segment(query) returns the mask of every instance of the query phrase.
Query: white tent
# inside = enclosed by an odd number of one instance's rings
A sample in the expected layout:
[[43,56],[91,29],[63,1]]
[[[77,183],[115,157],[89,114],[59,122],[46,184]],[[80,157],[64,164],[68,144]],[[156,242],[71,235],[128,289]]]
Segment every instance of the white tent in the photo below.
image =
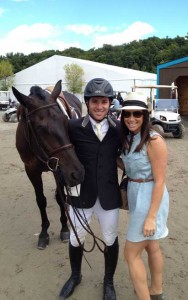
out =
[[[110,81],[115,91],[130,92],[133,85],[146,84],[156,84],[156,74],[139,71],[105,64],[85,60],[62,56],[56,55],[49,58],[30,67],[15,74],[14,85],[19,91],[25,94],[29,94],[30,87],[34,85],[38,85],[44,88],[50,85],[54,85],[58,80],[62,79],[62,90],[66,90],[65,75],[64,66],[73,63],[79,65],[84,71],[84,78],[85,84],[91,79],[97,77],[105,78]],[[83,95],[77,95],[82,101]],[[11,93],[11,99],[13,96]]]

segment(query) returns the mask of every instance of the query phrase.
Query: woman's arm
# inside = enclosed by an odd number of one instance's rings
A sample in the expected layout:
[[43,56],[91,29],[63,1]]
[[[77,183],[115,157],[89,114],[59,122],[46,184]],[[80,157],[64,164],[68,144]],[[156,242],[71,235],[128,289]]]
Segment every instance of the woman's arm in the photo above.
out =
[[117,164],[118,168],[119,168],[123,171],[125,168],[124,164],[121,158],[119,156],[117,159]]
[[160,205],[164,191],[165,183],[165,179],[167,164],[167,150],[166,145],[163,139],[159,136],[157,136],[148,143],[147,150],[149,158],[151,163],[154,182],[154,185],[151,198],[151,202],[147,217],[145,221],[143,231],[145,236],[149,236],[150,234],[155,232],[156,228],[156,218]]

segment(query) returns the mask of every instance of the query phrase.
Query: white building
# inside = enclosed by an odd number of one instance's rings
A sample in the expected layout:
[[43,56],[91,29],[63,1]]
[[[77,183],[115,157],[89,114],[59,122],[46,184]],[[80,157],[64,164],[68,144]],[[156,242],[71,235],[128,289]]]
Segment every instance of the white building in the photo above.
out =
[[[79,65],[84,71],[84,78],[85,84],[93,78],[99,77],[104,78],[111,82],[114,90],[126,93],[132,91],[131,87],[135,84],[139,85],[142,84],[156,84],[156,74],[149,73],[115,66],[85,60],[62,56],[55,55],[28,68],[21,71],[15,74],[14,85],[19,91],[27,95],[29,94],[30,87],[34,85],[38,85],[44,88],[50,85],[54,85],[58,80],[62,79],[62,90],[66,90],[65,75],[64,66],[73,63]],[[82,101],[84,95],[77,95]],[[14,97],[11,92],[11,98],[15,98]],[[122,93],[123,97],[125,95]]]

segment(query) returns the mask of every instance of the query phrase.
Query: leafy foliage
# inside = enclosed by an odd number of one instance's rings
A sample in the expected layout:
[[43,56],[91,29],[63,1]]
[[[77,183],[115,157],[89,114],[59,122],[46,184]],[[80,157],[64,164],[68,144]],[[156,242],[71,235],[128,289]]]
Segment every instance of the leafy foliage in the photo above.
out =
[[82,68],[79,65],[75,64],[68,64],[64,66],[65,74],[65,79],[68,90],[68,91],[73,93],[74,94],[76,93],[81,94],[82,92],[82,88],[84,84],[83,78],[84,72]]
[[8,60],[4,59],[0,61],[0,89],[3,90],[8,90],[9,86],[12,84],[13,78],[13,67],[12,65]]
[[133,69],[154,73],[156,73],[156,66],[160,64],[187,56],[188,56],[188,36],[182,37],[178,36],[174,38],[165,37],[161,39],[154,36],[147,39],[137,41],[133,41],[127,44],[124,44],[117,46],[108,45],[104,44],[103,47],[97,49],[93,48],[86,51],[78,48],[72,47],[63,51],[50,50],[39,53],[33,53],[26,55],[19,53],[14,54],[10,53],[4,57],[0,56],[0,62],[5,59],[9,61],[12,64],[14,73],[18,72],[33,65],[54,55],[60,55],[82,59],[128,68]]

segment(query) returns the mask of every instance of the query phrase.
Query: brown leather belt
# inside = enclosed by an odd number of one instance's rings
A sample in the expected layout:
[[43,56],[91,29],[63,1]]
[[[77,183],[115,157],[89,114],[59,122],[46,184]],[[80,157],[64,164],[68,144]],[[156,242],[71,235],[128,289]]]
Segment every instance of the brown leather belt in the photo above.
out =
[[128,181],[136,182],[140,183],[149,182],[153,181],[155,179],[134,179],[128,178]]

